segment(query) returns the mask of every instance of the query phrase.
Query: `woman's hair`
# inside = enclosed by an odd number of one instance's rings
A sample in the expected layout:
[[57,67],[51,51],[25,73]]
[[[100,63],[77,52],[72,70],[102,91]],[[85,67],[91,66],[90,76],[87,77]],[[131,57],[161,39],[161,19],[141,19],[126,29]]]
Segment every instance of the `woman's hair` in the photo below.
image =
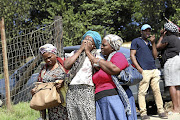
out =
[[108,42],[114,50],[117,50],[115,51],[119,50],[123,42],[122,38],[117,35],[113,34],[109,34],[105,36],[104,39],[108,41]]

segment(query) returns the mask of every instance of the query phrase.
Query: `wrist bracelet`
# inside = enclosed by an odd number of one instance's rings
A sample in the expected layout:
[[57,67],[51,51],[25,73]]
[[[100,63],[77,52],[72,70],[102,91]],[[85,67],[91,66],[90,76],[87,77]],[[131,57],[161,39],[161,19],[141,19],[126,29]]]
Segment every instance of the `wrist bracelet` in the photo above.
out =
[[96,64],[95,62],[93,65],[95,67],[99,67],[99,63],[101,59],[99,58]]

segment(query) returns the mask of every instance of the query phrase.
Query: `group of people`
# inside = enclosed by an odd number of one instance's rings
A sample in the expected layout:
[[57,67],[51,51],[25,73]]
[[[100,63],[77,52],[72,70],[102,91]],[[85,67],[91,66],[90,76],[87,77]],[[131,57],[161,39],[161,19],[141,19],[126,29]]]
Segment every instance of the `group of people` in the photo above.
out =
[[155,61],[157,57],[158,53],[158,51],[160,51],[162,56],[162,66],[164,66],[164,70],[165,86],[169,87],[169,91],[172,101],[173,107],[172,111],[168,112],[168,115],[180,114],[180,39],[178,38],[179,32],[180,30],[178,26],[173,23],[169,21],[170,22],[164,23],[164,27],[161,31],[161,36],[157,44],[155,42],[155,35],[151,35],[151,31],[152,29],[150,25],[146,24],[141,27],[141,37],[132,40],[131,47],[130,55],[132,62],[141,74],[142,74],[143,78],[140,82],[139,84],[138,97],[138,102],[140,110],[140,115],[142,120],[147,120],[151,118],[147,115],[147,112],[145,98],[149,85],[151,86],[156,104],[158,113],[160,118],[166,118],[167,120],[168,117],[163,107],[163,102],[159,86],[160,75],[160,71],[156,68]]
[[[102,39],[98,32],[89,30],[83,35],[80,48],[77,50],[70,53],[68,58],[64,60],[64,64],[60,64],[58,60],[57,51],[56,47],[51,44],[45,44],[39,48],[41,54],[46,64],[42,69],[39,76],[38,81],[43,82],[55,82],[57,79],[60,82],[56,83],[56,88],[66,93],[63,98],[66,98],[65,102],[56,107],[48,109],[48,114],[49,120],[137,120],[135,101],[132,93],[128,86],[123,85],[121,86],[127,97],[126,101],[120,98],[125,94],[120,95],[118,92],[117,87],[113,81],[111,75],[117,75],[128,66],[128,62],[124,55],[120,52],[117,52],[120,48],[123,42],[122,38],[114,34],[108,34]],[[167,118],[167,115],[164,110],[163,106],[163,102],[160,91],[159,84],[159,78],[160,80],[159,71],[155,65],[155,60],[157,56],[157,49],[164,49],[168,52],[169,51],[175,53],[172,55],[166,56],[165,69],[165,80],[166,86],[170,86],[170,92],[174,107],[173,112],[180,112],[180,91],[179,87],[180,83],[180,74],[174,72],[172,71],[180,72],[178,68],[180,64],[180,58],[179,54],[180,50],[180,40],[173,36],[169,37],[169,33],[165,38],[165,33],[164,31],[156,47],[155,40],[155,36],[150,36],[152,27],[146,24],[141,27],[141,37],[132,40],[130,57],[131,57],[132,62],[141,74],[142,74],[143,78],[139,85],[138,99],[141,118],[144,120],[150,118],[147,114],[145,98],[146,93],[150,84],[153,90],[158,112],[160,118]],[[44,110],[40,112],[43,119],[46,119],[46,111]],[[174,32],[165,27],[165,31]],[[173,52],[172,45],[177,48]],[[66,75],[66,70],[70,71]],[[172,64],[177,62],[179,65]]]

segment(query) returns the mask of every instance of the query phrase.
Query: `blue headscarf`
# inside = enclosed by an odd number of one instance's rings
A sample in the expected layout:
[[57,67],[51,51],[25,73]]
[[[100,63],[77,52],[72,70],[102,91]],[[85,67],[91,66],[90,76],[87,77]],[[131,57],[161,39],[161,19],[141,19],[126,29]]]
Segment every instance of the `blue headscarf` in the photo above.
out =
[[101,44],[101,37],[99,33],[98,32],[89,30],[90,31],[88,31],[84,34],[81,42],[83,41],[86,36],[91,36],[93,38],[96,48],[99,49]]

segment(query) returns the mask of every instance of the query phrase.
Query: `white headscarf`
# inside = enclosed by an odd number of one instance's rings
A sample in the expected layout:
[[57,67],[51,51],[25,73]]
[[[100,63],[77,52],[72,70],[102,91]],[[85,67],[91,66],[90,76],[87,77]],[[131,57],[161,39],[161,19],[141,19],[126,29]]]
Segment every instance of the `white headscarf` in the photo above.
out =
[[51,44],[46,44],[42,46],[39,48],[40,53],[43,54],[47,52],[54,53],[52,54],[57,54],[57,48]]
[[108,34],[110,35],[107,35],[103,38],[108,41],[108,42],[111,46],[111,47],[117,51],[118,50],[119,50],[123,42],[122,38],[117,35],[113,34]]

